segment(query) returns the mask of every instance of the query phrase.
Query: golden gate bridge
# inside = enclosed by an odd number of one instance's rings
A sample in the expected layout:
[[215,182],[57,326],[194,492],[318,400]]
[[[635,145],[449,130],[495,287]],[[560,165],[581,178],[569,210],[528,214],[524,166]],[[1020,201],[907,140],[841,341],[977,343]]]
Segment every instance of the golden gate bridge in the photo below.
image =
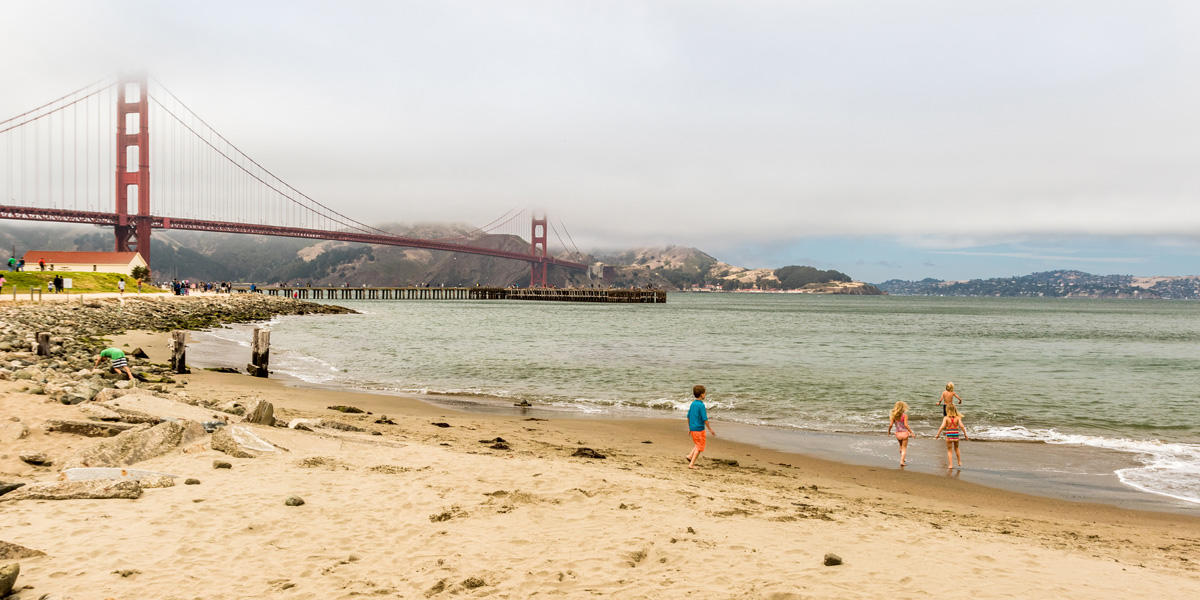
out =
[[157,80],[152,90],[145,75],[105,78],[0,122],[0,152],[4,152],[1,219],[93,224],[114,228],[114,251],[137,252],[150,264],[150,237],[153,229],[205,231],[377,244],[473,254],[527,262],[531,266],[530,287],[546,287],[548,267],[586,272],[586,264],[552,257],[547,250],[548,232],[552,231],[565,249],[564,235],[575,246],[564,226],[556,227],[544,216],[531,215],[529,253],[487,247],[479,243],[481,236],[519,224],[526,211],[511,210],[491,222],[458,237],[431,239],[402,236],[368,225],[304,194],[238,148]]

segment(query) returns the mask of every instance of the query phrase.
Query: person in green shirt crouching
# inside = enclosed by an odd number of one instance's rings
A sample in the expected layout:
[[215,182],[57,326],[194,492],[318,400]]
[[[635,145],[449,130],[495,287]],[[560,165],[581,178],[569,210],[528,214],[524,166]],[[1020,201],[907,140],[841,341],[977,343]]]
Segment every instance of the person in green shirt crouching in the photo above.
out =
[[99,366],[101,360],[106,358],[111,361],[110,367],[113,372],[120,373],[122,369],[127,374],[130,381],[134,380],[131,370],[128,366],[128,362],[125,353],[121,350],[114,347],[109,347],[100,352],[95,361],[95,366]]

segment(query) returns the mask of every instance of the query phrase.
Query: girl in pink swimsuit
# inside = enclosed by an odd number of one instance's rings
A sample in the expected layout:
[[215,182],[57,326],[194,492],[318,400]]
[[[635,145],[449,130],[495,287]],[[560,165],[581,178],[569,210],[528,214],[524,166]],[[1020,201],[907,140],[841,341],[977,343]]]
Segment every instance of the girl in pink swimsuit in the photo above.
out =
[[947,414],[944,418],[935,438],[945,435],[947,447],[947,468],[954,468],[953,458],[957,457],[958,468],[962,468],[961,455],[959,449],[959,439],[969,439],[966,434],[961,414],[954,404],[947,404],[946,408]]
[[908,424],[907,412],[909,407],[904,401],[897,401],[891,411],[888,432],[890,434],[895,426],[895,436],[899,443],[900,457],[900,467],[906,466],[906,456],[909,439],[916,434],[911,429]]

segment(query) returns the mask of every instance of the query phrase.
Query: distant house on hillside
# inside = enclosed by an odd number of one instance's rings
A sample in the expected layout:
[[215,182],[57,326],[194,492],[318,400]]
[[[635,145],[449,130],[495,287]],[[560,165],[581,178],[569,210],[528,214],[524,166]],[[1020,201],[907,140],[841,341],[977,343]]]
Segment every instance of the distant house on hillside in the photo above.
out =
[[40,270],[39,261],[44,261],[46,270],[61,271],[116,273],[130,275],[133,268],[140,266],[149,267],[144,259],[136,252],[78,252],[29,250],[24,256],[27,271],[32,272]]

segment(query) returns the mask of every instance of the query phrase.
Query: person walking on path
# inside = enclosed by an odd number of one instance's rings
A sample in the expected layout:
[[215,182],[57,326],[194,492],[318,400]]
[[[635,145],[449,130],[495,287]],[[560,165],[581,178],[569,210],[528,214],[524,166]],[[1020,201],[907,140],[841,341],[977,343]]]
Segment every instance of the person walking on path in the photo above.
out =
[[0,275],[0,293],[4,292],[3,291],[3,286],[5,285],[6,281],[6,279],[2,276],[4,275]]
[[63,277],[57,274],[53,279],[55,293],[59,293],[64,290],[65,282]]
[[41,271],[45,271],[46,264],[44,260],[45,259],[39,259],[39,270]]
[[706,430],[715,437],[716,433],[712,429],[708,419],[706,407],[704,403],[706,396],[706,388],[702,385],[694,385],[693,390],[694,399],[689,408],[688,415],[689,430],[694,446],[688,457],[690,469],[696,469],[695,463],[699,456],[704,451],[706,444]]
[[100,352],[95,361],[95,366],[99,367],[100,361],[106,358],[111,361],[110,369],[114,372],[119,374],[123,370],[131,382],[135,379],[128,365],[128,361],[124,352],[116,347],[109,347]]
[[937,404],[942,406],[943,416],[947,416],[947,411],[946,406],[953,403],[953,400],[957,399],[957,402],[960,406],[963,400],[955,391],[955,387],[953,382],[947,382],[945,389],[941,394]]
[[119,292],[120,295],[123,295],[126,285],[125,286],[125,281],[122,277],[122,279],[118,279],[117,285]]
[[892,433],[893,426],[895,429],[895,436],[899,443],[900,459],[900,467],[906,466],[906,460],[907,448],[909,441],[915,434],[909,427],[907,413],[909,406],[904,401],[897,401],[890,413],[890,419],[888,429],[888,434]]
[[947,414],[943,420],[935,438],[945,435],[947,451],[947,468],[954,468],[954,458],[957,458],[957,468],[963,468],[959,446],[960,439],[969,439],[966,434],[961,415],[955,405],[949,403],[946,407]]
[[7,262],[9,271],[15,271],[17,262],[15,257],[10,257]]

